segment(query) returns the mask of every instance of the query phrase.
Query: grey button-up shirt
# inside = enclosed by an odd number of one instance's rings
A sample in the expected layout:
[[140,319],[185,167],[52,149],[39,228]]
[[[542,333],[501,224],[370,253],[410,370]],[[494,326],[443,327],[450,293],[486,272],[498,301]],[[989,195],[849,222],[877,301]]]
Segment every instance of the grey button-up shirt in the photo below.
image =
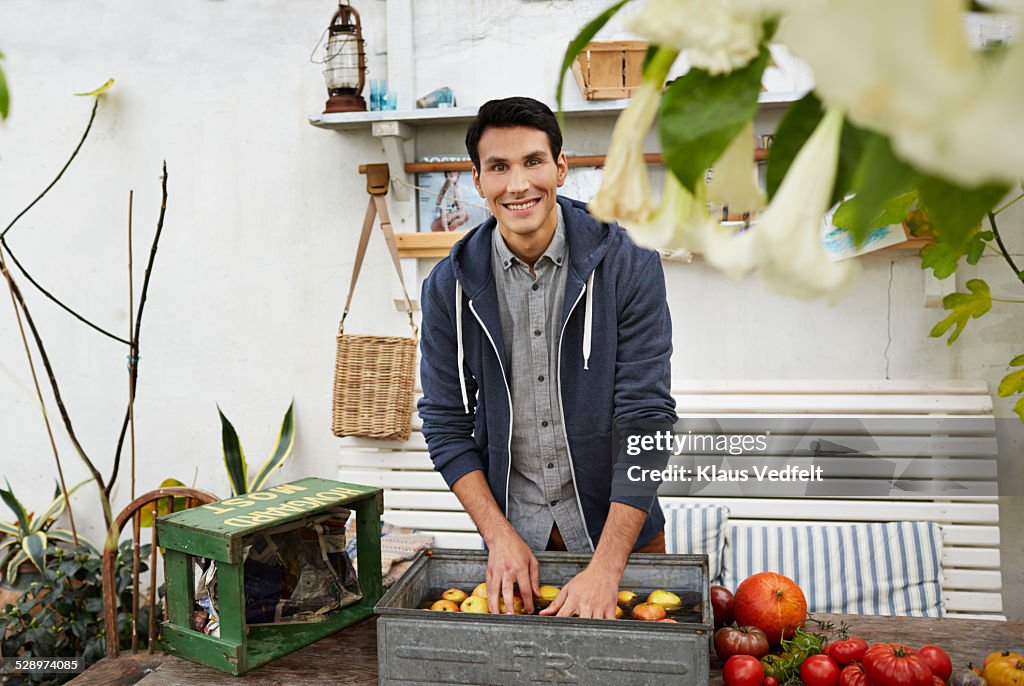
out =
[[558,222],[553,239],[534,267],[534,273],[510,251],[496,225],[492,238],[492,270],[495,278],[499,311],[506,354],[511,363],[508,371],[512,402],[511,470],[509,479],[508,520],[532,550],[546,549],[552,528],[556,523],[568,551],[587,552],[592,550],[579,507],[563,425],[557,376],[559,338],[569,256],[562,213],[558,206]]

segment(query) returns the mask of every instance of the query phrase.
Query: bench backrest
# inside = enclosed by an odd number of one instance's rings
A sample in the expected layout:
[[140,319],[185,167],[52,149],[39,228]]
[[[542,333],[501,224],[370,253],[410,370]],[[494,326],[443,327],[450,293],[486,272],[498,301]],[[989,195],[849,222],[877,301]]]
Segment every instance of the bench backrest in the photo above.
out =
[[[930,441],[929,467],[925,471],[925,482],[957,481],[967,485],[964,496],[940,489],[941,495],[910,489],[900,498],[831,497],[825,498],[746,497],[700,494],[699,500],[728,506],[730,524],[785,523],[798,526],[889,521],[935,521],[943,526],[944,605],[949,614],[999,618],[1002,611],[998,515],[998,499],[985,488],[994,485],[995,425],[990,394],[984,381],[786,381],[699,381],[677,384],[674,390],[679,416],[689,424],[718,417],[749,420],[753,428],[766,417],[814,418],[817,433],[833,420],[839,430],[843,419],[855,418],[870,429],[873,421],[885,426],[884,435],[874,436],[875,445],[865,451],[865,461],[884,456],[889,464],[916,457],[923,440]],[[385,522],[434,534],[436,547],[482,547],[475,526],[429,461],[418,417],[414,416],[414,432],[408,441],[399,443],[342,438],[339,480],[385,488]],[[679,497],[677,486],[666,482],[660,492],[662,503],[694,499]]]

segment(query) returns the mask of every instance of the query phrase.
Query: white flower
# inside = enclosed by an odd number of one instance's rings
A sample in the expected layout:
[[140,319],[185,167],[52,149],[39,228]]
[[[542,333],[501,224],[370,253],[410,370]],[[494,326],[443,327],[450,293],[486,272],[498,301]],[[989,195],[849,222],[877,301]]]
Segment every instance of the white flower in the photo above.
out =
[[[762,16],[755,3],[741,2],[736,3],[729,0],[648,0],[642,10],[626,23],[629,29],[659,45],[685,50],[690,63],[713,74],[722,74],[743,67],[758,54],[762,33]],[[754,8],[746,8],[749,3]]]
[[654,249],[683,250],[691,252],[699,250],[703,233],[716,224],[708,212],[703,198],[696,198],[678,181],[673,173],[667,170],[661,201],[657,209],[646,222],[630,222],[626,228],[634,242],[643,247]]
[[713,175],[707,189],[707,194],[710,201],[724,206],[729,206],[730,212],[743,213],[759,210],[765,203],[765,194],[758,184],[756,166],[753,162],[754,153],[753,122],[751,119],[743,128],[712,167]]
[[604,172],[599,190],[589,204],[590,214],[603,221],[646,222],[653,210],[646,166],[643,155],[643,142],[656,117],[661,96],[661,81],[645,80],[637,90],[629,104],[616,121],[604,166]]
[[763,251],[759,273],[769,288],[788,296],[810,299],[825,295],[834,302],[851,286],[858,273],[859,265],[851,260],[833,262],[829,258],[821,242],[822,220],[829,207],[838,159],[843,113],[839,108],[828,108],[824,117],[797,155],[771,203],[750,233],[755,235],[759,250]]
[[1024,176],[1024,61],[1020,39],[994,68],[988,67],[982,54],[971,52],[962,15],[966,3],[962,0],[819,0],[792,5],[780,24],[777,38],[812,67],[817,91],[827,103],[843,106],[852,122],[888,135],[897,154],[918,168],[967,185],[998,181],[1012,183]]

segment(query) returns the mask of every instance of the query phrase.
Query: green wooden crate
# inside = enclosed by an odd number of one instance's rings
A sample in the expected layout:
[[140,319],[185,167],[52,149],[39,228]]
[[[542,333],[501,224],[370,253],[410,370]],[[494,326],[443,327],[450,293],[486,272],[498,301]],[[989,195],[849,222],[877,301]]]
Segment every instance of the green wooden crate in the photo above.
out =
[[[168,618],[162,625],[164,651],[237,676],[373,615],[374,606],[383,594],[380,545],[383,496],[382,489],[316,478],[308,478],[161,517],[157,523],[158,544],[166,549],[165,566]],[[356,511],[358,577],[363,599],[336,612],[325,621],[314,623],[246,626],[242,547],[243,538],[257,532],[314,515],[341,506]],[[220,637],[209,636],[192,628],[191,618],[194,599],[193,556],[214,559],[217,564],[218,605],[220,617]]]

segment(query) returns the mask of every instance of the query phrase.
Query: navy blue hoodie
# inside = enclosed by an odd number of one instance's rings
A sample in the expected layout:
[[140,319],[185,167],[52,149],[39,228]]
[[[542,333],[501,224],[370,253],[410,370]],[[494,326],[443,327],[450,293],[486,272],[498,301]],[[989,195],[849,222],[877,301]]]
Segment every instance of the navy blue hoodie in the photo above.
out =
[[[630,482],[626,477],[628,466],[639,465],[646,469],[664,469],[668,458],[667,451],[643,451],[631,457],[618,437],[625,431],[670,431],[678,418],[670,389],[671,325],[660,258],[655,252],[638,248],[619,225],[602,223],[590,216],[584,203],[560,197],[570,256],[561,321],[558,375],[566,436],[579,506],[593,547],[598,543],[612,502],[621,502],[649,512],[635,547],[646,545],[664,526],[664,518],[656,497],[657,481]],[[508,369],[490,257],[495,218],[491,217],[461,239],[425,280],[422,293],[421,374],[423,396],[418,405],[430,457],[450,487],[467,472],[483,470],[499,508],[507,515],[511,426],[511,401],[506,373]]]

